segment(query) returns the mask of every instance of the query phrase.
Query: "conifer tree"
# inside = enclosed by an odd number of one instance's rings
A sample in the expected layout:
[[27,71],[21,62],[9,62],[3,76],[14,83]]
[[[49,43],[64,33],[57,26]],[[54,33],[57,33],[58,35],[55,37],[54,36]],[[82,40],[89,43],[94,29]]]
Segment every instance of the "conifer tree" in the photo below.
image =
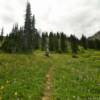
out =
[[48,37],[48,33],[46,32],[47,33],[43,32],[42,34],[41,41],[41,49],[44,51],[46,48],[46,37]]
[[34,49],[39,49],[40,45],[40,35],[38,31],[35,27],[35,16],[33,14],[32,19],[32,44]]
[[49,49],[50,51],[54,51],[54,36],[53,32],[50,32],[49,37]]
[[54,34],[54,51],[57,52],[58,52],[58,41],[57,34]]
[[88,48],[91,49],[95,49],[96,48],[95,44],[95,40],[89,40],[88,38]]
[[95,48],[96,50],[100,50],[100,40],[96,39],[95,39],[94,43],[95,41]]
[[60,53],[61,53],[61,34],[59,33],[57,33],[58,45],[57,43],[58,47],[58,48],[57,52]]
[[32,21],[31,10],[31,6],[29,2],[27,3],[26,12],[25,18],[24,31],[24,42],[25,40],[24,45],[24,49],[27,51],[31,51],[32,49],[32,43],[31,45],[32,41]]
[[60,39],[59,33],[55,33],[57,34],[53,34],[53,51],[55,52],[59,52],[59,37]]
[[49,56],[49,38],[47,33],[46,36],[46,47],[45,54],[48,58]]
[[33,43],[34,49],[39,49],[40,47],[40,35],[38,31],[37,30],[34,34],[34,39]]
[[61,33],[61,51],[63,52],[67,52],[67,39],[65,34],[63,33]]
[[77,38],[73,35],[70,36],[71,48],[73,57],[75,57],[76,53],[77,55],[78,49]]
[[32,32],[34,33],[36,31],[35,24],[35,16],[33,14],[32,18],[31,23],[32,21]]
[[0,40],[2,43],[4,34],[4,29],[2,27],[1,31]]
[[81,46],[82,45],[84,49],[87,49],[88,45],[87,39],[83,34],[80,41],[81,42]]

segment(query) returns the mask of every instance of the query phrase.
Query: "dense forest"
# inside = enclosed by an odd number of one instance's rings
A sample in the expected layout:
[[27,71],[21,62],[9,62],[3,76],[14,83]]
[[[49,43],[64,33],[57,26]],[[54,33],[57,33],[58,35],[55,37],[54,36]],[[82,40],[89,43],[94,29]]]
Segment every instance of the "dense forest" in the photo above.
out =
[[66,36],[66,34],[62,32],[56,32],[58,33],[50,32],[51,33],[46,32],[42,32],[42,34],[40,34],[38,30],[35,26],[36,21],[35,19],[35,15],[32,14],[31,10],[31,6],[29,2],[27,4],[25,17],[24,26],[19,27],[19,25],[17,24],[13,25],[12,31],[7,36],[3,36],[4,32],[2,27],[0,39],[0,47],[2,51],[12,53],[17,53],[30,52],[30,53],[35,50],[39,49],[45,51],[46,51],[47,56],[49,52],[62,53],[66,53],[70,50],[69,49],[71,50],[73,55],[76,55],[81,49],[85,49],[85,50],[89,49],[93,49],[100,50],[100,41],[99,39],[95,39],[87,38],[86,36],[82,35],[81,39],[79,39],[74,35],[70,35],[70,37]]

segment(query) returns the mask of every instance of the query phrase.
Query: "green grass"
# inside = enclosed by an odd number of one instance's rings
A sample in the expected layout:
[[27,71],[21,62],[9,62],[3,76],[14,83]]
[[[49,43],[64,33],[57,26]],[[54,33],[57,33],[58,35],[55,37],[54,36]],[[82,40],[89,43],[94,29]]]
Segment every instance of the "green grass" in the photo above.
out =
[[59,59],[57,56],[56,61],[57,61],[55,65],[54,71],[54,75],[53,86],[54,84],[53,93],[53,100],[100,100],[100,52],[86,52],[85,54],[81,54],[78,59],[74,59],[69,55],[65,55],[63,56],[59,55]]
[[40,99],[42,95],[43,88],[45,79],[45,74],[46,74],[48,69],[51,65],[51,61],[50,59],[43,56],[42,56],[43,54],[38,55],[32,54],[33,55],[29,55],[7,54],[0,54],[0,98],[2,98],[4,100],[40,100]]
[[50,67],[53,67],[53,83],[52,81],[53,87],[52,92],[53,100],[100,100],[100,52],[91,51],[87,51],[84,53],[80,53],[78,58],[71,58],[73,57],[69,54],[53,54],[48,58],[44,56],[44,52],[40,52],[38,51],[32,54],[11,54],[1,53],[0,56],[0,100],[41,100],[42,95],[43,97],[43,92],[45,84],[45,77]]

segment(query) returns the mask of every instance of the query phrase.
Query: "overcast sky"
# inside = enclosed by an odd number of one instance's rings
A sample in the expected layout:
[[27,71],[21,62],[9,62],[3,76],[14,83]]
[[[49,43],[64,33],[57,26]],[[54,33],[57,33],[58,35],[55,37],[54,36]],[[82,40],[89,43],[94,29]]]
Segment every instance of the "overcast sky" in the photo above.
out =
[[[99,30],[100,30],[100,0],[29,0],[31,4],[32,12],[34,15],[35,13],[36,21],[36,25],[37,29],[41,30],[42,31],[54,31],[54,32],[58,31],[62,31],[66,33],[67,35],[71,34],[75,34],[75,35],[80,37],[82,35],[80,34],[85,34],[86,36],[90,36]],[[23,25],[24,21],[25,9],[27,0],[0,0],[0,30],[2,26],[3,26],[5,30],[5,34],[9,33],[14,23],[19,23],[19,25]]]

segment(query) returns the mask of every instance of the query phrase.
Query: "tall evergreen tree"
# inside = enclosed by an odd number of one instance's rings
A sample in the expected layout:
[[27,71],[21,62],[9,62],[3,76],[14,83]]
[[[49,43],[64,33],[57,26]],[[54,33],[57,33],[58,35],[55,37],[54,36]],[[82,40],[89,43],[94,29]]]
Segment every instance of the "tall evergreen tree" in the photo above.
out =
[[57,52],[58,52],[58,41],[57,34],[54,34],[54,51]]
[[32,43],[31,41],[32,46],[34,49],[38,49],[39,37],[39,33],[35,27],[35,16],[33,14],[31,22],[32,26],[32,30],[31,28],[32,32]]
[[49,49],[50,51],[54,51],[54,36],[53,32],[50,32],[49,37]]
[[4,28],[1,29],[0,41],[2,42],[3,40],[4,32]]
[[34,34],[34,39],[33,43],[34,49],[39,49],[40,47],[40,35],[38,31],[37,30]]
[[43,32],[42,34],[41,41],[41,49],[44,51],[46,48],[46,38],[48,37],[48,33],[46,32],[47,33]]
[[89,40],[88,38],[88,48],[91,49],[95,49],[96,48],[95,44],[95,40]]
[[95,41],[95,48],[96,50],[100,50],[100,40],[96,39],[95,39],[94,43]]
[[24,32],[24,49],[27,51],[32,50],[32,43],[31,45],[32,41],[32,21],[31,10],[31,6],[29,2],[27,3],[26,12],[25,19]]
[[47,33],[46,36],[47,34],[46,39],[46,45],[45,54],[48,58],[49,56],[49,38]]
[[32,32],[34,33],[36,31],[35,24],[35,16],[33,14],[32,18],[31,22],[32,20]]
[[60,53],[61,53],[61,34],[59,33],[57,33],[57,37],[58,43],[57,42],[58,47],[57,52]]
[[65,34],[63,33],[61,33],[61,51],[63,52],[67,52],[67,39]]
[[86,48],[87,50],[88,44],[86,36],[82,35],[81,40],[80,39],[81,44],[85,50]]
[[70,36],[71,48],[73,57],[77,54],[78,50],[77,38],[73,35]]

